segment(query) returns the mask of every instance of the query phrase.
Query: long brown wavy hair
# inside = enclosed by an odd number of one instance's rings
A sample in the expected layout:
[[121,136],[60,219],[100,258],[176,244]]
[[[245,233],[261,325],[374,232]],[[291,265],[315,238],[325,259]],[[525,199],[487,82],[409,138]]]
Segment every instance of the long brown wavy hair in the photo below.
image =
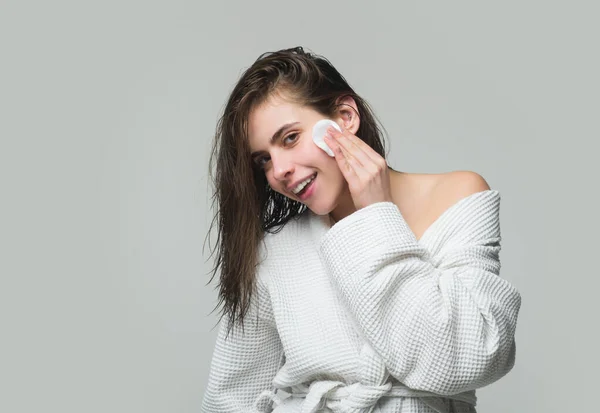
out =
[[329,118],[335,116],[340,98],[350,96],[355,100],[360,118],[359,128],[356,135],[382,156],[386,157],[383,134],[373,113],[367,102],[357,95],[345,79],[326,58],[305,51],[301,46],[262,54],[241,76],[230,95],[222,115],[217,124],[209,165],[209,173],[213,185],[212,208],[216,211],[209,230],[208,237],[216,222],[218,233],[215,248],[210,255],[217,253],[209,284],[220,270],[218,307],[223,305],[220,320],[224,315],[228,320],[228,333],[237,321],[243,325],[244,318],[250,306],[252,294],[256,293],[255,273],[258,263],[259,245],[266,232],[275,233],[282,229],[285,224],[305,211],[306,206],[271,189],[264,174],[251,160],[248,139],[248,119],[252,110],[263,103],[275,92],[283,92],[296,103],[310,108]]

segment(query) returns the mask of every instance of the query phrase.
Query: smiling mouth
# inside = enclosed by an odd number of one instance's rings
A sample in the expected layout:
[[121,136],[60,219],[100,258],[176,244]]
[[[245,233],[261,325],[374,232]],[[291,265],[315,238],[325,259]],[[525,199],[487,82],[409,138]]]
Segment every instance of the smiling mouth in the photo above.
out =
[[311,181],[307,184],[305,186],[301,191],[295,194],[294,195],[299,198],[302,198],[302,196],[307,190],[314,182],[317,176],[317,173],[316,173],[311,177]]

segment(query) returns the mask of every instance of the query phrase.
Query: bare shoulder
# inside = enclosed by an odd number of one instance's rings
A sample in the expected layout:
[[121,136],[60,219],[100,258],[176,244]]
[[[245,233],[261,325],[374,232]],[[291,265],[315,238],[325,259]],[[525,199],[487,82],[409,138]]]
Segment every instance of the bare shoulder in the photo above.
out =
[[439,175],[436,184],[432,191],[432,195],[436,202],[444,206],[449,207],[464,198],[476,193],[490,189],[489,185],[481,175],[473,171],[459,170],[461,171],[454,171]]
[[431,213],[430,220],[434,221],[444,212],[462,199],[476,193],[490,189],[489,185],[481,175],[472,171],[453,171],[440,175],[436,184],[431,193],[429,200],[431,207]]
[[481,175],[472,171],[461,170],[435,174],[429,173],[405,173],[397,174],[393,177],[395,193],[398,199],[398,204],[407,209],[412,205],[419,210],[428,209],[433,204],[448,207],[461,199],[474,193],[490,189],[489,185]]
[[462,199],[475,193],[491,189],[484,178],[477,172],[461,170],[435,174],[410,174],[405,176],[404,190],[412,195],[404,198],[397,203],[407,222],[415,234],[419,238],[433,222],[437,220],[447,209]]

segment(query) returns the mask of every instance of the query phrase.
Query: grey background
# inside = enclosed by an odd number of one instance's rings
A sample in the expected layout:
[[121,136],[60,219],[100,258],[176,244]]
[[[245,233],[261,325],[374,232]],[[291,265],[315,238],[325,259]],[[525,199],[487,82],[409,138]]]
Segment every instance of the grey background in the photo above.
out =
[[112,0],[99,2],[55,0],[51,2],[2,0],[0,7],[0,250],[0,412],[198,412],[216,336],[215,284],[205,286],[212,263],[202,247],[211,217],[207,172],[209,143],[227,96],[239,76],[262,52],[300,45],[329,58],[374,108],[389,134],[391,166],[404,171],[434,173],[455,170],[475,170],[502,193],[503,275],[517,286],[524,297],[517,333],[517,366],[505,378],[478,392],[480,413],[590,411],[598,383],[597,328],[598,246],[597,155],[600,73],[598,7],[593,1],[415,2],[229,2]]

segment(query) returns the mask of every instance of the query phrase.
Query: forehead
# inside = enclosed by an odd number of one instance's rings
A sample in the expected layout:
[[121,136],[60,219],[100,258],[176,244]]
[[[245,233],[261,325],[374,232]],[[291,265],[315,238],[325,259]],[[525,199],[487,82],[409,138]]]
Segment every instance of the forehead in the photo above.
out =
[[248,120],[248,139],[251,148],[265,148],[268,144],[269,140],[278,129],[283,125],[294,122],[298,122],[303,123],[308,122],[317,114],[311,109],[294,102],[279,95],[274,95],[251,111]]

